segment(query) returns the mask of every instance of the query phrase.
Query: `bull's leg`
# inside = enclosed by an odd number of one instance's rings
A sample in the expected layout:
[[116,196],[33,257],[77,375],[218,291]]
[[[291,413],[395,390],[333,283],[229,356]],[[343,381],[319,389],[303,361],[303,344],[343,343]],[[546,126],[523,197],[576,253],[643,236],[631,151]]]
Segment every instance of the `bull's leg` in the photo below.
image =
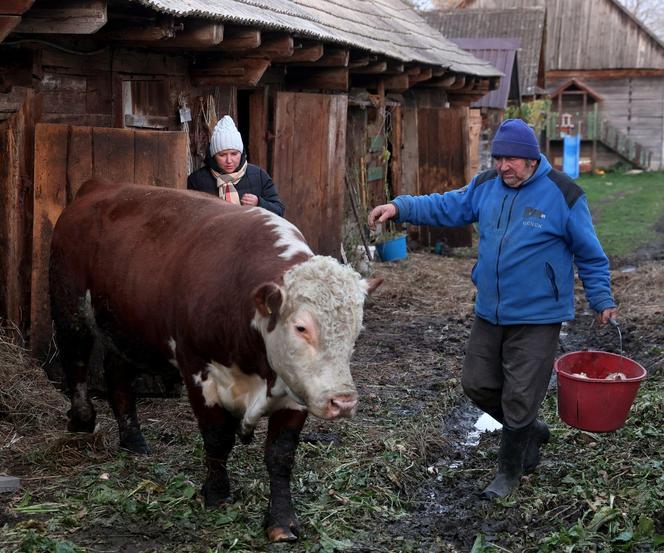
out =
[[[221,506],[227,503],[230,499],[230,484],[227,469],[227,461],[235,442],[235,437],[239,423],[238,419],[221,406],[211,381],[206,379],[205,371],[201,369],[190,373],[184,370],[187,390],[191,405],[198,422],[204,446],[207,475],[201,491],[205,506],[209,508]],[[195,381],[191,374],[196,374],[199,379]],[[180,361],[182,367],[184,363]]]
[[135,377],[135,370],[125,359],[111,349],[107,347],[104,358],[104,373],[108,399],[114,413],[118,426],[120,442],[120,447],[137,454],[149,454],[150,450],[141,430],[137,415],[135,393],[133,389],[133,381]]
[[230,499],[230,483],[227,468],[227,461],[235,442],[235,436],[239,420],[222,408],[216,406],[212,408],[207,408],[210,412],[199,418],[199,426],[203,440],[206,458],[207,474],[202,490],[205,507],[215,507],[225,505]]
[[51,286],[52,314],[55,327],[55,337],[72,407],[67,413],[68,419],[67,429],[72,432],[93,432],[95,427],[96,413],[93,405],[88,395],[87,382],[88,366],[95,339],[92,331],[86,322],[85,309],[86,303],[82,296],[77,296],[70,290],[61,286],[65,279],[56,279]]
[[299,532],[299,524],[293,508],[291,495],[290,482],[296,448],[299,440],[299,436],[307,416],[306,411],[282,410],[270,415],[265,450],[265,460],[270,480],[270,500],[265,520],[265,526],[268,539],[272,542],[289,542],[297,540]]

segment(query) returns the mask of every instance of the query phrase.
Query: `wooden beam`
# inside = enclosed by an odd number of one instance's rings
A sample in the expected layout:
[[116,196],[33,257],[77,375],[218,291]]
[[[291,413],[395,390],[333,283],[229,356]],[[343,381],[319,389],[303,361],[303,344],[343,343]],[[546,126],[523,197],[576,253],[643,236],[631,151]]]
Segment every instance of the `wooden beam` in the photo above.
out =
[[294,52],[291,56],[277,57],[273,58],[273,62],[287,62],[291,63],[304,62],[316,62],[324,55],[324,48],[322,43],[313,43],[311,44],[301,43],[294,46]]
[[447,70],[441,67],[434,67],[436,68],[432,68],[432,76],[435,77],[440,77],[444,76],[447,72]]
[[365,67],[356,68],[351,70],[352,73],[365,74],[377,74],[384,73],[387,69],[387,61],[378,61],[380,62],[373,63]]
[[261,39],[261,45],[257,48],[251,50],[246,53],[246,57],[271,59],[275,57],[288,57],[293,55],[294,51],[294,40],[292,36],[288,35],[263,33]]
[[125,22],[115,21],[110,22],[94,35],[95,39],[104,40],[125,42],[140,43],[153,42],[175,37],[175,31],[172,21],[165,20],[148,26],[144,25],[127,25]]
[[350,69],[365,67],[374,61],[375,61],[375,57],[371,57],[367,56],[367,57],[352,59],[349,60],[348,67]]
[[5,15],[0,15],[0,43],[18,26],[21,21],[21,16]]
[[3,0],[0,3],[0,14],[5,15],[21,15],[24,13],[34,4],[35,0]]
[[402,92],[410,88],[410,78],[406,73],[401,74],[386,76],[382,79],[384,84],[385,89],[394,92]]
[[417,83],[430,80],[432,77],[432,72],[431,68],[425,68],[419,67],[417,71],[413,71],[413,73],[410,69],[408,75],[410,86],[414,86]]
[[224,51],[239,51],[257,48],[261,45],[261,32],[259,29],[243,27],[226,26],[224,30],[224,40],[215,48]]
[[465,76],[458,75],[455,80],[454,83],[450,84],[447,88],[449,90],[458,90],[464,88],[466,85],[466,80],[467,80]]
[[423,83],[423,86],[437,88],[447,89],[455,83],[459,75],[451,74],[453,75],[447,75],[443,77],[435,78],[427,81]]
[[265,59],[255,58],[244,58],[240,59],[225,59],[209,61],[197,64],[190,69],[190,73],[194,84],[198,86],[224,86],[231,85],[256,86],[267,69],[270,65],[270,61]]
[[303,69],[287,66],[286,80],[290,88],[331,90],[338,91],[347,91],[349,87],[349,70],[346,68],[312,68]]
[[223,24],[217,23],[211,23],[210,21],[201,19],[186,19],[182,21],[183,27],[182,31],[176,31],[175,36],[161,42],[159,46],[190,48],[203,48],[218,46],[224,38],[224,28]]
[[34,8],[25,13],[21,22],[16,29],[16,32],[27,33],[52,34],[92,34],[102,28],[107,22],[107,0],[66,0],[51,8],[49,4],[43,7]]
[[348,67],[349,63],[349,49],[343,49],[324,47],[324,51],[323,56],[316,61],[312,62],[303,62],[295,65],[305,67]]
[[387,67],[385,73],[390,74],[399,74],[405,72],[405,67],[404,63],[387,60]]
[[449,101],[452,106],[468,105],[472,103],[480,100],[485,94],[479,93],[463,93],[459,94],[453,93],[449,93],[448,96]]

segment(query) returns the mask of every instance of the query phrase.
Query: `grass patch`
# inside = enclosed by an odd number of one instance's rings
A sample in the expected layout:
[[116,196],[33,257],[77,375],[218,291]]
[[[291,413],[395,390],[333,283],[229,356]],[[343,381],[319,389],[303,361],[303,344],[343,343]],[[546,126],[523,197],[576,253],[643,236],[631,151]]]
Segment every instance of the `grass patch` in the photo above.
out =
[[587,195],[597,233],[608,256],[623,256],[658,239],[656,225],[664,225],[664,172],[652,172],[636,174],[608,173],[603,175],[583,175],[577,181]]

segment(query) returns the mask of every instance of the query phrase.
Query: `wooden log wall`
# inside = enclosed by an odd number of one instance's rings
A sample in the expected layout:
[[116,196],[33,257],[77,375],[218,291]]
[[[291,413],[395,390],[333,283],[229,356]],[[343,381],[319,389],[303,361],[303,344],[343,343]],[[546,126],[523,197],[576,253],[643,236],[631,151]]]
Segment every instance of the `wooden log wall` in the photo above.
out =
[[546,71],[558,70],[660,68],[664,67],[664,47],[617,4],[618,0],[465,0],[464,7],[475,9],[497,9],[540,6],[546,7]]
[[[419,156],[419,179],[422,194],[442,193],[465,186],[469,174],[468,107],[450,109],[420,108],[418,112]],[[473,245],[471,227],[445,229],[434,227],[421,227],[421,238],[424,243],[432,246],[441,241],[452,247]]]
[[[31,252],[31,233],[33,206],[33,175],[34,129],[35,121],[39,119],[40,100],[31,89],[14,89],[13,93],[3,96],[19,101],[14,114],[0,124],[0,217],[0,317],[4,316],[15,325],[20,332],[25,333],[29,322]],[[3,100],[0,94],[0,105]]]
[[[603,99],[599,106],[600,117],[606,119],[609,123],[640,144],[653,152],[651,163],[653,169],[662,168],[664,163],[664,76],[634,77],[624,75],[613,77],[601,72],[598,78],[586,73],[582,81],[598,93]],[[567,80],[568,76],[559,76],[548,80],[547,86],[552,91]]]
[[111,129],[49,124],[37,124],[35,135],[35,148],[39,153],[35,161],[34,212],[32,255],[31,332],[31,347],[34,353],[43,356],[48,350],[51,337],[51,320],[48,287],[48,267],[50,255],[50,241],[54,226],[61,212],[73,198],[81,184],[93,177],[114,181],[182,188],[186,186],[187,169],[185,152],[188,145],[188,137],[181,132],[136,131],[128,129]]
[[315,253],[338,256],[341,239],[341,216],[344,211],[345,185],[345,161],[347,96],[304,93],[280,92],[277,96],[275,116],[275,136],[273,177],[279,188],[280,194],[286,206],[285,217],[296,225],[303,233]]
[[[119,127],[129,126],[175,130],[179,128],[179,122],[176,116],[178,95],[191,89],[188,77],[188,66],[186,57],[115,48],[106,48],[93,55],[75,55],[51,48],[44,48],[34,71],[40,77],[39,90],[43,96],[43,122],[106,127],[114,126]],[[154,119],[154,100],[156,95],[160,100],[159,107],[160,113]],[[133,90],[140,93],[142,83],[144,94],[132,97],[127,95]],[[132,115],[146,117],[131,119]],[[125,120],[127,112],[130,117]]]

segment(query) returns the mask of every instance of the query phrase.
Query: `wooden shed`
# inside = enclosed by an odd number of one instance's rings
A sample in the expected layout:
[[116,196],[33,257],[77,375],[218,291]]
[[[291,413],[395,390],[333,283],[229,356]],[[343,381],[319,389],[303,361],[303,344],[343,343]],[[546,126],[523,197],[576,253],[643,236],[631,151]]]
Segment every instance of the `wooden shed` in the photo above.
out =
[[457,47],[427,25],[415,11],[400,0],[354,2],[350,0],[247,2],[236,0],[6,0],[0,3],[0,222],[0,318],[27,332],[34,352],[45,354],[52,336],[47,285],[49,241],[53,225],[82,182],[92,176],[165,186],[185,187],[187,174],[201,164],[214,122],[225,113],[234,116],[246,142],[249,160],[271,172],[286,206],[286,217],[300,227],[316,252],[339,256],[349,188],[360,207],[386,199],[386,194],[430,192],[463,186],[471,173],[468,140],[468,105],[499,85],[500,72]]
[[577,87],[593,90],[598,95],[597,118],[592,111],[577,110],[571,95],[566,95],[565,100],[571,100],[572,104],[563,103],[560,111],[556,111],[557,101],[553,105],[554,110],[547,130],[553,164],[561,164],[561,123],[564,128],[570,116],[578,121],[577,128],[586,128],[583,140],[582,163],[589,167],[609,167],[620,162],[647,169],[664,169],[664,44],[617,0],[463,0],[460,7],[486,10],[540,7],[546,9],[546,87],[550,94],[567,85],[573,78]]

